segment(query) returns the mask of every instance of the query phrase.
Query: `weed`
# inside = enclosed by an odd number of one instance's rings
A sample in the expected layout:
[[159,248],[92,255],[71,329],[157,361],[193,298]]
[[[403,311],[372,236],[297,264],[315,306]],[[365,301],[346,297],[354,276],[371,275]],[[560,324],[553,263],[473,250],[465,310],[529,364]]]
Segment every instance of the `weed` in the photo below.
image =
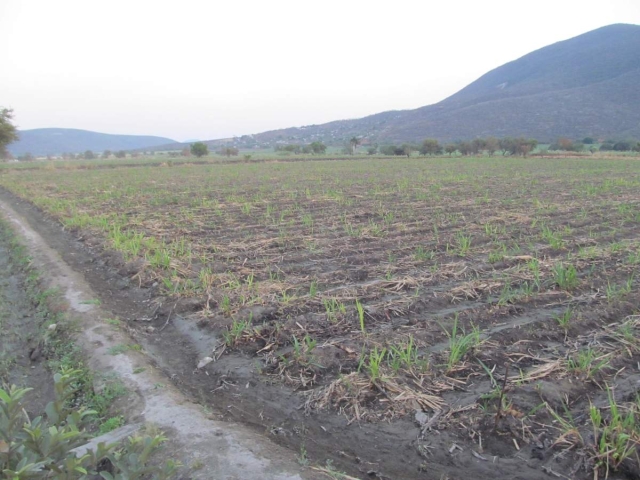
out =
[[367,373],[372,382],[376,382],[380,379],[382,374],[381,369],[382,364],[387,352],[386,347],[379,351],[376,345],[375,349],[370,350],[367,360],[368,360],[364,366]]
[[466,235],[462,232],[458,232],[455,234],[455,238],[457,246],[457,251],[459,256],[463,257],[467,255],[471,247],[472,239],[472,235]]
[[99,427],[99,433],[104,434],[116,429],[124,425],[125,421],[123,416],[116,416],[108,419],[101,423]]
[[555,284],[561,289],[569,291],[575,288],[579,283],[579,281],[576,268],[572,265],[565,266],[563,263],[558,263],[553,266],[552,272]]
[[541,237],[547,242],[552,249],[557,250],[561,249],[563,247],[564,243],[561,233],[552,231],[549,227],[543,225]]
[[553,318],[564,331],[567,332],[571,322],[573,315],[573,309],[567,308],[562,314],[554,316]]
[[600,355],[593,349],[590,347],[578,351],[578,352],[567,360],[567,366],[568,370],[580,375],[584,375],[587,379],[591,379],[598,372],[608,367],[609,361],[606,355]]
[[113,356],[125,353],[126,352],[130,349],[130,346],[126,344],[120,344],[113,346],[108,349],[108,354]]
[[365,311],[363,306],[357,298],[355,303],[358,315],[361,333],[366,334],[365,323]]
[[602,411],[590,403],[589,416],[593,429],[593,437],[595,441],[592,448],[596,463],[596,468],[605,470],[605,478],[607,478],[610,470],[617,471],[623,462],[630,458],[637,457],[637,449],[640,444],[640,397],[636,397],[636,401],[624,410],[615,400],[613,390],[607,387],[609,414],[608,422],[604,420]]
[[427,250],[422,246],[417,246],[414,255],[414,257],[416,261],[427,261],[432,260],[435,256],[435,252],[431,251],[432,250]]
[[415,367],[419,367],[420,370],[426,370],[428,367],[428,361],[419,359],[418,350],[415,344],[413,336],[410,336],[407,342],[400,345],[392,345],[389,350],[388,355],[388,360],[389,364],[396,373],[403,365],[407,370],[411,370]]
[[223,337],[227,346],[231,347],[236,345],[240,340],[245,333],[250,330],[252,323],[252,315],[250,315],[248,319],[244,320],[240,320],[234,319],[232,324],[226,332],[223,332]]
[[621,285],[611,285],[608,281],[606,289],[606,297],[608,302],[611,303],[624,297],[629,294],[632,290],[633,282],[633,275],[625,283]]
[[334,298],[324,298],[323,303],[328,319],[332,322],[336,322],[338,318],[338,315],[342,315],[346,314],[346,309],[345,305],[341,302]]
[[100,305],[101,303],[102,302],[98,299],[90,299],[92,300],[88,300],[79,302],[80,304],[89,305]]
[[317,295],[318,291],[318,285],[316,280],[315,280],[311,282],[309,289],[309,295],[312,299],[313,298]]
[[297,458],[299,465],[305,467],[309,466],[309,461],[307,451],[304,444],[302,444],[300,448],[300,452]]
[[467,335],[463,330],[461,334],[458,330],[458,315],[456,314],[451,332],[448,332],[445,328],[445,332],[449,338],[449,353],[447,361],[447,370],[450,371],[463,359],[467,352],[476,347],[480,342],[480,336],[479,329],[475,326],[473,327],[471,332]]

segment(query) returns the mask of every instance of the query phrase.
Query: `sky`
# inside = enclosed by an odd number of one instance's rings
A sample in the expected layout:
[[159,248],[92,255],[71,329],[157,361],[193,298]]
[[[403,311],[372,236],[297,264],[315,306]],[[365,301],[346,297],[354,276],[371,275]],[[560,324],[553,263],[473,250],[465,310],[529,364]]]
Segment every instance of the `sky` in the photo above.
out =
[[492,69],[542,47],[612,23],[640,23],[640,0],[483,0],[414,1],[340,0],[223,0],[152,0],[0,0],[0,44],[4,46],[0,66],[0,106],[14,108],[16,126],[21,129],[53,127],[82,129],[119,134],[157,135],[179,140],[224,138],[276,129],[360,117],[388,110],[416,108],[441,101]]

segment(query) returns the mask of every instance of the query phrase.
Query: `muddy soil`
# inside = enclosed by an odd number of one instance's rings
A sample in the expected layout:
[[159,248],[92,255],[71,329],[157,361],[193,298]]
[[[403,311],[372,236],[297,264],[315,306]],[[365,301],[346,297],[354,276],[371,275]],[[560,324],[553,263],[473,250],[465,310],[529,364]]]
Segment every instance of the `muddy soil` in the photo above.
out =
[[32,418],[40,414],[46,405],[54,397],[52,376],[47,368],[43,352],[43,325],[46,321],[37,310],[27,294],[27,278],[10,254],[9,238],[0,225],[0,272],[4,272],[0,279],[0,383],[34,389],[25,399],[26,411]]
[[[334,468],[359,478],[414,479],[469,478],[501,478],[536,479],[568,470],[575,463],[547,449],[541,453],[539,444],[515,444],[508,434],[490,434],[479,449],[477,439],[469,438],[469,428],[440,430],[436,427],[422,431],[411,412],[399,419],[387,422],[349,422],[345,416],[333,411],[315,411],[310,414],[304,410],[305,396],[285,385],[278,379],[261,374],[253,356],[240,351],[228,352],[204,368],[197,368],[198,362],[220,345],[220,338],[205,328],[194,327],[187,308],[157,297],[156,287],[140,288],[130,279],[120,256],[103,250],[89,238],[78,237],[62,228],[30,204],[2,190],[0,199],[16,210],[76,272],[80,272],[98,295],[103,306],[124,321],[129,334],[144,347],[153,361],[181,391],[209,409],[214,417],[229,422],[240,422],[251,427],[256,436],[266,437],[298,454],[304,451],[311,464],[322,465],[329,460]],[[473,403],[487,386],[480,383],[450,392],[449,400],[462,410]],[[635,388],[634,378],[629,378],[629,388]]]

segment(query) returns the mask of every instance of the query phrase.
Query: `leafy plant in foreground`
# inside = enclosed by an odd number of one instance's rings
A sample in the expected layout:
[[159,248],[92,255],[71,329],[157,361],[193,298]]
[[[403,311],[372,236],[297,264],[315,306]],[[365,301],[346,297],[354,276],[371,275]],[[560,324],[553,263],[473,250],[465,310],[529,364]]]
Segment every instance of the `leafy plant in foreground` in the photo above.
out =
[[[83,408],[72,410],[69,406],[74,395],[79,370],[67,370],[54,376],[55,388],[55,399],[46,406],[44,414],[31,420],[25,413],[24,399],[31,389],[13,386],[0,389],[0,470],[4,477],[14,480],[55,478],[72,480],[88,478],[99,473],[104,480],[149,478],[162,479],[171,478],[178,466],[174,461],[168,461],[162,466],[149,466],[149,457],[166,439],[160,435],[129,438],[123,450],[116,444],[100,443],[95,451],[89,450],[80,456],[71,450],[86,443],[90,437],[86,429],[94,416],[94,411]],[[107,461],[111,464],[113,474],[99,469]]]

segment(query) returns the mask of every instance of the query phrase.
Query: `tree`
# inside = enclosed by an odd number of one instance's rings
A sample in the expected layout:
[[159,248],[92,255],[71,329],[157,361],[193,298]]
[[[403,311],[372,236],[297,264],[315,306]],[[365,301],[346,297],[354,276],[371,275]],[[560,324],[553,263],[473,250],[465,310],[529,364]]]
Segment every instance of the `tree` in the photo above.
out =
[[400,152],[399,154],[396,150],[396,155],[405,155],[409,158],[411,155],[413,151],[418,150],[414,145],[408,144],[404,144],[400,147]]
[[499,140],[499,147],[502,152],[502,155],[505,156],[513,154],[515,149],[514,144],[514,139],[510,137],[506,137]]
[[191,144],[190,149],[191,154],[199,158],[208,154],[209,153],[208,148],[206,144],[202,142],[198,142]]
[[475,138],[471,143],[471,150],[474,155],[476,155],[482,152],[485,148],[486,143],[484,139],[479,138]]
[[327,146],[322,143],[318,141],[313,141],[309,146],[313,154],[323,154],[326,152]]
[[391,156],[395,155],[395,150],[397,147],[393,145],[386,145],[381,147],[380,148],[380,153],[384,155]]
[[102,154],[102,158],[107,159],[111,156],[112,152],[109,150],[105,150]]
[[423,142],[421,147],[419,151],[421,155],[433,155],[442,154],[443,149],[437,140],[433,139],[427,139],[423,141]]
[[626,141],[620,141],[616,142],[613,146],[613,150],[616,151],[632,151],[635,146],[635,142],[624,140]]
[[535,149],[538,144],[538,141],[534,139],[517,138],[515,141],[515,149],[514,154],[518,154],[526,157],[528,153]]
[[557,140],[556,144],[552,145],[551,148],[553,150],[559,150],[570,151],[574,149],[573,141],[567,138],[562,137]]
[[453,144],[447,144],[444,148],[445,152],[450,156],[457,151],[457,145]]
[[229,157],[233,156],[237,156],[239,153],[239,149],[235,147],[222,147],[217,153],[221,155]]
[[17,128],[12,124],[13,112],[11,109],[0,107],[0,158],[4,159],[8,158],[7,146],[18,139]]
[[499,149],[499,141],[497,138],[493,137],[489,137],[484,141],[485,143],[484,147],[490,157],[491,156]]
[[461,154],[465,156],[471,154],[473,149],[471,142],[463,141],[457,143],[457,149]]
[[374,155],[377,153],[378,149],[379,148],[375,145],[367,148],[367,154],[370,155]]
[[126,156],[126,152],[124,150],[120,150],[116,152],[115,153],[115,157],[118,158],[125,158]]
[[361,141],[362,140],[355,136],[351,138],[349,142],[351,146],[351,154],[354,156],[358,145],[360,145]]
[[86,150],[83,155],[84,159],[86,160],[90,160],[95,159],[95,154],[90,150]]

